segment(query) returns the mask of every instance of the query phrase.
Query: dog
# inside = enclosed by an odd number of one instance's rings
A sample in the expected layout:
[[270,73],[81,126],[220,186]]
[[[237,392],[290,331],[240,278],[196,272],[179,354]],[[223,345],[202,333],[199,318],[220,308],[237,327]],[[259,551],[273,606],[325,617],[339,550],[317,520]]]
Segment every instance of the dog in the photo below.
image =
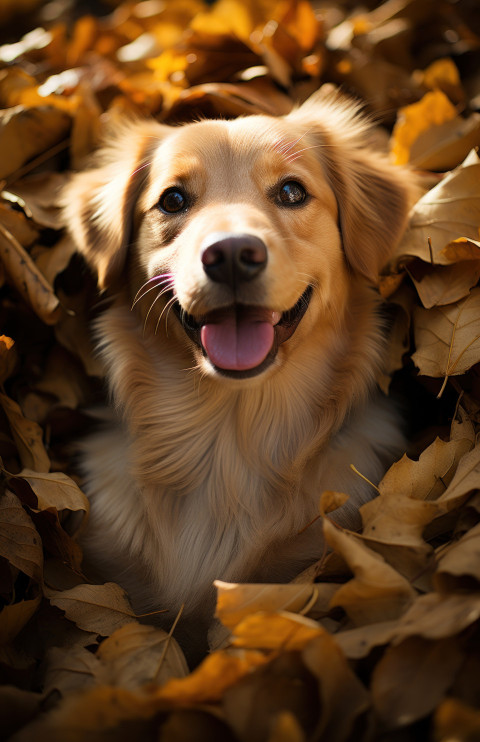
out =
[[171,127],[153,120],[129,121],[96,153],[93,167],[74,175],[64,197],[67,225],[108,302],[95,324],[96,343],[105,367],[112,400],[112,421],[84,444],[83,469],[92,512],[84,547],[86,555],[105,578],[123,585],[139,613],[158,611],[162,623],[169,626],[182,607],[183,644],[199,647],[214,613],[214,580],[266,582],[289,580],[320,557],[324,547],[318,511],[323,490],[344,491],[351,497],[335,516],[345,527],[359,527],[358,507],[376,493],[351,467],[353,463],[371,482],[378,482],[388,465],[405,449],[397,411],[375,388],[385,346],[376,280],[405,228],[411,195],[411,176],[370,146],[371,126],[354,102],[321,90],[283,117],[253,115],[231,120],[202,120]]

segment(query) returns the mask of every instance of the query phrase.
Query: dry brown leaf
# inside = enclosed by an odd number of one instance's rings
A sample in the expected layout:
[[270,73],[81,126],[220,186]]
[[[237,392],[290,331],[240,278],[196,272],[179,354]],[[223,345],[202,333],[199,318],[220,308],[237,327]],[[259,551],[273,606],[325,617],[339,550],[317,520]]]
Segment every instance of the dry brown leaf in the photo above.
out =
[[162,685],[172,677],[183,677],[189,673],[183,654],[177,643],[161,629],[136,623],[130,623],[118,629],[107,639],[102,642],[95,655],[81,647],[59,649],[54,647],[48,654],[48,666],[45,679],[45,693],[54,689],[58,690],[64,695],[73,691],[83,690],[96,685],[116,686],[131,689],[139,688],[148,683],[154,682],[158,685]]
[[286,652],[273,657],[271,661],[252,674],[244,676],[238,683],[227,689],[222,699],[221,712],[234,734],[234,739],[240,742],[260,742],[267,739],[278,714],[287,712],[294,716],[303,732],[311,739],[311,732],[318,717],[318,694],[317,683],[306,667],[298,653]]
[[28,178],[17,181],[7,189],[18,198],[27,215],[33,219],[39,226],[59,229],[64,226],[59,200],[61,189],[65,186],[68,179],[65,174],[53,172],[32,175]]
[[47,694],[53,691],[59,692],[64,696],[70,693],[82,691],[100,684],[97,674],[100,668],[100,664],[94,653],[81,646],[70,646],[66,648],[52,647],[48,652],[45,659],[47,666],[45,673],[43,684],[44,689]]
[[24,417],[18,404],[4,394],[0,392],[0,402],[8,419],[22,465],[26,468],[39,472],[47,472],[50,467],[50,461],[42,441],[43,431],[35,422],[31,421]]
[[131,607],[124,590],[114,583],[107,583],[103,585],[81,584],[76,586],[69,590],[59,591],[46,589],[46,594],[51,604],[63,610],[67,618],[75,623],[79,628],[89,632],[95,632],[103,636],[109,636],[117,629],[129,623],[136,621],[136,616]]
[[377,554],[362,543],[355,535],[347,533],[332,524],[329,520],[324,519],[324,535],[329,546],[342,556],[354,574],[353,578],[337,590],[330,603],[330,607],[341,606],[355,625],[360,625],[397,618],[402,614],[417,594],[407,581],[397,571],[387,564],[381,555]]
[[451,685],[464,659],[464,652],[456,640],[449,638],[433,642],[422,638],[412,637],[393,647],[389,647],[375,667],[372,678],[371,691],[374,708],[385,726],[390,729],[406,726],[426,716],[434,710],[443,698]]
[[[451,255],[443,250],[448,244],[460,237],[476,241],[479,237],[480,213],[480,194],[478,194],[478,182],[480,175],[480,161],[477,153],[473,149],[461,165],[447,175],[418,201],[411,212],[409,225],[396,251],[392,264],[396,266],[406,262],[412,257],[417,257],[427,263],[433,262],[437,265],[445,265],[452,262]],[[431,243],[431,254],[429,247],[429,239]]]
[[413,281],[420,299],[424,307],[428,309],[434,306],[451,304],[459,301],[467,296],[472,288],[477,284],[480,277],[480,259],[464,261],[444,266],[430,266],[420,261],[415,261],[408,266],[408,272]]
[[32,109],[19,105],[0,112],[0,152],[1,156],[0,179],[10,176],[28,160],[38,154],[43,152],[67,136],[71,125],[71,120],[69,115],[58,108],[46,105],[38,105]]
[[0,497],[0,555],[5,558],[15,567],[39,583],[42,583],[43,553],[41,539],[29,516],[25,511],[17,497],[13,492],[6,490]]
[[418,597],[399,620],[386,621],[338,632],[335,636],[336,641],[347,657],[354,659],[359,659],[367,656],[373,648],[390,644],[395,645],[410,637],[420,636],[429,640],[440,640],[457,635],[480,618],[480,597],[475,594],[441,594],[433,592]]
[[363,525],[361,537],[371,548],[382,554],[389,564],[411,580],[424,572],[433,554],[433,549],[423,540],[423,533],[426,525],[446,511],[442,501],[460,463],[473,446],[475,433],[469,420],[465,418],[462,422],[454,421],[451,432],[451,440],[447,442],[437,439],[424,450],[417,461],[413,461],[405,455],[389,469],[379,485],[379,496],[364,505],[360,509]]
[[55,508],[57,511],[68,510],[73,512],[82,511],[86,516],[89,511],[89,501],[77,485],[70,477],[65,474],[60,472],[46,473],[45,474],[27,469],[24,469],[16,476],[27,481],[35,494],[37,501],[36,509],[40,511],[50,508]]
[[324,739],[330,742],[343,742],[351,738],[352,733],[359,719],[368,709],[370,705],[369,695],[361,682],[352,670],[334,638],[325,632],[309,642],[302,651],[302,658],[306,666],[318,680],[319,685],[321,708],[320,718],[315,730],[314,739]]
[[399,622],[393,620],[383,622],[381,621],[363,626],[337,632],[334,636],[336,642],[347,658],[354,660],[361,659],[368,656],[373,649],[377,647],[381,647],[388,644],[395,638],[398,631]]
[[[434,501],[441,497],[452,480],[459,462],[465,454],[473,448],[474,438],[470,435],[471,427],[454,427],[452,431],[451,440],[446,442],[437,437],[422,453],[417,461],[411,460],[406,454],[387,471],[379,485],[380,494],[385,500],[400,497],[410,498],[416,501]],[[362,513],[376,512],[382,500],[376,499],[362,507]]]
[[409,162],[413,167],[424,170],[445,172],[458,166],[465,158],[472,148],[476,147],[480,141],[480,114],[473,113],[466,119],[459,116],[431,128],[427,131],[420,134],[411,146]]
[[467,297],[454,304],[429,309],[417,308],[414,319],[416,352],[411,357],[421,374],[434,377],[443,377],[446,383],[449,376],[463,374],[480,360],[480,334],[479,330],[480,314],[480,288],[474,288]]
[[480,595],[474,593],[470,594],[441,594],[432,592],[417,598],[400,620],[397,628],[395,644],[410,636],[419,636],[431,640],[438,640],[457,635],[467,627],[475,623],[480,618]]
[[216,616],[230,629],[234,629],[237,624],[249,615],[260,611],[271,613],[278,611],[306,614],[315,614],[328,612],[329,601],[338,586],[330,583],[307,584],[303,583],[279,584],[226,583],[221,581],[215,581],[215,586],[217,590]]
[[24,247],[28,247],[34,243],[38,238],[39,232],[32,223],[23,213],[12,207],[7,202],[13,200],[13,204],[18,203],[17,199],[10,193],[3,192],[2,195],[6,202],[0,202],[0,222],[7,231],[14,236],[17,241]]
[[480,582],[480,523],[469,530],[458,542],[454,542],[449,545],[444,553],[439,558],[438,565],[434,579],[434,583],[439,590],[445,589],[456,582],[450,578],[467,576],[471,577]]
[[188,668],[183,654],[176,641],[161,629],[136,623],[130,623],[118,629],[107,639],[101,643],[96,656],[105,666],[108,671],[108,676],[104,677],[103,684],[120,685],[127,688],[135,688],[150,682],[154,682],[161,687],[171,678],[180,678],[188,675]]
[[447,489],[437,500],[444,512],[447,512],[456,507],[466,500],[468,496],[472,492],[479,489],[480,457],[480,443],[474,449],[464,455],[460,461],[454,476]]
[[[38,596],[9,605],[5,605],[0,612],[0,645],[6,645],[11,643],[24,627],[35,613],[40,605],[41,599],[40,593]],[[0,508],[0,518],[4,510]],[[2,540],[0,535],[0,546]]]
[[16,239],[4,226],[0,224],[0,259],[4,264],[6,271],[15,287],[40,318],[47,324],[56,324],[62,313],[62,309],[52,287],[37,267],[32,259]]
[[438,509],[435,503],[420,501],[399,495],[387,496],[381,495],[360,509],[364,526],[361,536],[365,543],[375,551],[383,556],[389,564],[401,574],[411,580],[421,574],[428,564],[433,554],[433,548],[426,543],[422,536],[425,526],[438,515]]

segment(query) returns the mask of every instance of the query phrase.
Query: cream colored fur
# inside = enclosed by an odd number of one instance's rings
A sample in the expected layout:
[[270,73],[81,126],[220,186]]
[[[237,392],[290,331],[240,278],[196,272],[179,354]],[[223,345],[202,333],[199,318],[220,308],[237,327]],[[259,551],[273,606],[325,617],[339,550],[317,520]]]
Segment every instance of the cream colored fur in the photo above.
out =
[[[163,623],[170,624],[184,603],[184,631],[192,645],[200,646],[214,607],[213,580],[287,581],[322,554],[323,546],[318,511],[319,497],[325,488],[347,492],[351,500],[335,515],[343,524],[358,526],[358,505],[372,497],[375,491],[350,470],[351,463],[372,481],[378,481],[389,462],[402,450],[403,440],[395,411],[374,392],[375,378],[382,364],[383,342],[373,281],[402,233],[407,213],[411,177],[368,148],[368,128],[353,106],[338,98],[318,95],[285,118],[249,117],[233,121],[206,121],[172,129],[149,121],[130,124],[99,154],[99,165],[75,177],[66,194],[68,226],[112,301],[94,328],[112,394],[112,421],[84,446],[84,469],[93,512],[85,544],[87,556],[104,578],[124,584],[139,612],[167,609]],[[268,248],[268,265],[262,276],[239,290],[238,301],[284,312],[291,308],[309,283],[313,288],[312,299],[293,336],[280,346],[271,366],[252,379],[234,379],[221,376],[190,339],[157,290],[152,290],[132,307],[136,294],[153,275],[172,274],[175,296],[184,310],[197,317],[228,303],[227,289],[207,279],[200,260],[201,240],[217,230],[260,236]],[[284,178],[302,181],[312,198],[299,209],[279,208],[271,189]],[[162,191],[181,182],[193,195],[191,208],[179,217],[161,214],[156,205]]]

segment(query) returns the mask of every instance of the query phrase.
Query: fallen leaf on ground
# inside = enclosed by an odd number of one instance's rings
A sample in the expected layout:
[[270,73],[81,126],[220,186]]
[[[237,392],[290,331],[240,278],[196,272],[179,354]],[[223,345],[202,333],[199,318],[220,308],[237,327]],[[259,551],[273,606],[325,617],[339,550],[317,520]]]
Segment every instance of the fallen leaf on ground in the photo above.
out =
[[330,601],[330,607],[341,606],[355,625],[359,625],[397,618],[402,614],[416,595],[415,591],[406,580],[379,555],[367,547],[354,535],[344,532],[325,519],[324,524],[324,533],[327,543],[344,558],[354,575],[353,579],[338,589]]
[[67,618],[72,621],[83,630],[97,633],[103,636],[109,636],[117,629],[136,620],[136,616],[131,607],[124,590],[114,583],[107,583],[103,585],[78,585],[69,590],[57,591],[47,589],[46,594],[52,604],[64,611]]

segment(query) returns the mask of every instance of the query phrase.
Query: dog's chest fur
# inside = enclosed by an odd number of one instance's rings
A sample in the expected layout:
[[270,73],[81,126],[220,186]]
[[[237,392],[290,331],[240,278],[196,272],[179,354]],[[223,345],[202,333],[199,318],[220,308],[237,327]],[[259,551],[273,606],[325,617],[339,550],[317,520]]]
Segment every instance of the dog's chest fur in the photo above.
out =
[[[343,523],[354,524],[357,506],[372,495],[366,484],[349,469],[352,462],[374,481],[381,475],[385,458],[403,444],[391,411],[374,402],[364,407],[335,433],[335,419],[344,419],[345,412],[324,398],[333,372],[317,359],[314,384],[311,375],[312,359],[304,359],[304,379],[296,373],[294,384],[283,370],[284,382],[235,391],[189,371],[187,357],[166,337],[145,337],[129,310],[121,306],[107,311],[100,321],[101,346],[117,408],[117,417],[110,427],[85,445],[93,520],[85,546],[87,555],[113,579],[126,587],[138,612],[169,609],[168,624],[184,602],[186,614],[202,617],[212,612],[214,579],[268,581],[289,579],[322,553],[321,524],[307,525],[317,517],[320,494],[325,489],[346,490],[352,497],[342,516]],[[374,346],[363,349],[370,366]],[[334,338],[341,356],[341,337]],[[356,396],[360,398],[366,389],[357,387]],[[347,409],[351,401],[345,398],[342,403]],[[333,431],[334,437],[322,451]]]

